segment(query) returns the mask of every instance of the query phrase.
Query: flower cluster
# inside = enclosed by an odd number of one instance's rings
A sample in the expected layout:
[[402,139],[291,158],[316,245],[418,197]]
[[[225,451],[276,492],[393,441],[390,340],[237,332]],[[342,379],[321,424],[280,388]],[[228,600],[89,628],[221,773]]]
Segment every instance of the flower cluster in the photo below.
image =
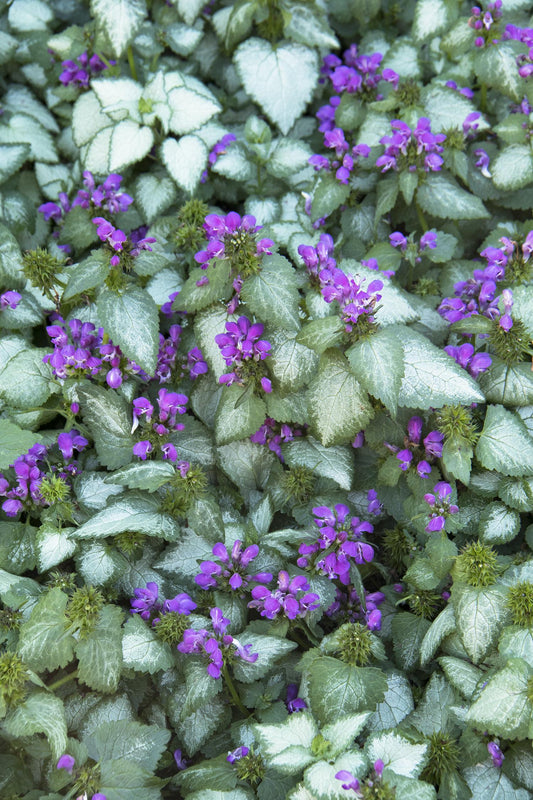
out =
[[381,624],[382,614],[378,606],[385,600],[385,595],[381,592],[365,592],[364,601],[363,603],[360,597],[356,590],[350,587],[346,592],[337,587],[335,599],[325,613],[328,617],[338,620],[354,622],[364,622],[369,631],[381,630]]
[[208,170],[209,168],[214,166],[220,155],[224,155],[229,144],[236,140],[236,136],[230,133],[225,135],[218,141],[215,144],[211,150],[208,157],[208,169],[203,171],[200,181],[204,184],[208,178]]
[[112,215],[126,211],[134,200],[130,195],[120,190],[122,178],[119,174],[113,173],[108,176],[102,184],[96,184],[93,174],[87,170],[83,172],[83,183],[86,189],[79,189],[71,204],[66,193],[62,192],[58,195],[59,203],[48,202],[40,206],[38,210],[43,214],[45,221],[52,219],[58,224],[73,207],[79,206],[85,209],[94,209],[99,208]]
[[502,0],[494,0],[494,2],[488,3],[486,12],[479,6],[472,7],[471,12],[471,16],[468,22],[469,26],[475,30],[477,35],[475,41],[475,47],[481,47],[491,44],[495,44],[499,41],[496,23],[502,15]]
[[[74,757],[67,753],[61,755],[57,762],[56,767],[58,769],[63,769],[70,775],[74,774],[73,773],[76,762]],[[96,792],[91,794],[91,800],[106,800],[106,795],[100,792]],[[86,792],[76,800],[88,800],[88,796]]]
[[[69,432],[63,432],[58,435],[57,446],[61,454],[61,462],[50,467],[48,459],[49,448],[39,443],[34,444],[26,453],[18,457],[11,466],[15,474],[15,479],[12,483],[0,472],[0,496],[8,498],[2,503],[2,510],[10,517],[14,517],[24,510],[29,512],[35,508],[51,505],[55,500],[65,499],[68,494],[70,479],[80,472],[76,461],[70,463],[75,451],[81,452],[89,443],[76,429]],[[43,481],[47,484],[47,491],[44,486]],[[51,470],[49,475],[45,469]]]
[[59,77],[59,81],[66,86],[72,85],[78,88],[89,88],[89,80],[116,63],[115,61],[111,61],[106,64],[96,53],[89,57],[88,53],[84,52],[74,60],[64,60],[61,65],[63,70]]
[[[410,242],[411,237],[407,238],[400,232],[396,231],[389,235],[389,239],[391,246],[400,249],[402,253],[405,253]],[[421,252],[427,249],[435,249],[437,245],[437,233],[434,231],[429,231],[422,235],[419,242],[418,249]],[[420,261],[420,257],[416,260]]]
[[356,517],[351,517],[349,508],[343,504],[338,504],[332,509],[326,506],[313,507],[314,521],[321,531],[318,539],[312,544],[302,543],[299,548],[300,558],[296,561],[300,568],[313,568],[322,574],[327,575],[330,580],[337,579],[344,585],[350,584],[350,576],[351,558],[357,565],[371,562],[374,557],[374,548],[362,539],[363,534],[373,532],[373,525]]
[[241,591],[246,589],[251,580],[261,583],[269,583],[273,577],[271,573],[265,573],[249,574],[248,567],[257,556],[260,550],[256,543],[242,550],[242,541],[235,540],[230,554],[224,544],[220,542],[214,545],[212,552],[218,561],[204,561],[200,563],[200,573],[194,577],[195,583],[204,589],[224,589],[232,591]]
[[213,679],[220,679],[225,663],[225,659],[237,657],[249,663],[255,663],[258,657],[258,653],[251,653],[251,644],[242,646],[235,637],[224,633],[231,621],[224,617],[220,608],[214,607],[210,611],[213,633],[205,629],[198,630],[188,629],[184,631],[183,640],[177,647],[180,652],[186,654],[195,654],[200,655],[208,660],[207,672]]
[[[454,298],[444,298],[437,310],[448,322],[452,323],[470,316],[480,314],[493,319],[499,316],[497,289],[497,284],[505,278],[505,268],[515,245],[507,239],[500,239],[503,245],[502,249],[489,246],[480,253],[487,261],[487,266],[482,269],[474,269],[472,278],[465,281],[460,281],[454,284]],[[532,238],[526,245],[527,239],[522,247],[529,251],[526,258],[529,258],[530,247],[533,242],[533,232],[527,235]]]
[[54,346],[54,352],[44,356],[43,363],[50,363],[55,377],[62,381],[70,378],[105,376],[106,383],[112,388],[118,388],[128,375],[135,375],[145,380],[150,379],[137,364],[124,357],[119,347],[114,345],[110,339],[104,345],[104,332],[102,328],[96,329],[94,324],[76,319],[72,319],[67,322],[58,315],[52,315],[54,324],[45,328]]
[[298,575],[292,578],[286,570],[280,570],[277,580],[278,588],[271,590],[264,586],[257,586],[252,589],[252,600],[247,607],[257,609],[261,616],[272,619],[284,616],[290,620],[305,616],[307,612],[319,607],[319,595],[309,592],[309,585],[304,575]]
[[[183,592],[170,599],[165,600],[161,603],[159,600],[159,586],[154,582],[148,582],[145,588],[138,588],[134,589],[134,598],[131,599],[131,613],[138,613],[142,619],[148,620],[158,614],[165,614],[172,612],[187,616],[198,607],[187,593]],[[153,619],[154,624],[158,619]]]
[[97,234],[100,240],[107,245],[114,252],[110,259],[110,266],[115,267],[121,264],[129,271],[132,267],[132,261],[141,251],[145,250],[152,251],[150,245],[156,242],[155,237],[137,236],[128,238],[125,232],[115,227],[103,217],[96,217],[91,221],[97,226]]
[[379,787],[383,779],[384,763],[381,759],[377,759],[373,765],[373,774],[372,778],[367,778],[363,787],[359,780],[355,778],[353,774],[346,770],[340,770],[335,774],[335,778],[343,782],[341,787],[346,790],[353,790],[358,798],[369,797],[393,797],[394,792],[381,795]]
[[425,530],[430,532],[443,530],[445,526],[447,517],[454,514],[459,510],[457,505],[450,504],[449,499],[451,495],[452,491],[450,484],[440,480],[434,487],[434,493],[428,493],[424,495],[424,500],[431,507],[430,518]]
[[[529,78],[533,73],[533,28],[520,28],[511,24],[507,24],[503,37],[505,39],[510,39],[524,43],[528,48],[528,54],[519,54],[516,58],[516,63],[518,67],[518,74],[523,78]],[[520,109],[523,113],[530,114],[529,103],[526,98],[526,107]]]
[[19,292],[12,290],[8,290],[0,295],[0,312],[8,308],[12,309],[12,310],[16,309],[22,298]]
[[212,259],[229,259],[234,275],[245,277],[260,271],[261,257],[265,254],[269,255],[274,244],[273,240],[266,238],[258,239],[255,235],[262,227],[256,224],[256,217],[247,214],[242,217],[236,212],[231,212],[224,216],[209,213],[205,218],[204,227],[208,240],[207,248],[196,253],[194,259],[205,270]]
[[137,442],[133,447],[133,454],[145,461],[149,453],[153,452],[155,446],[159,446],[163,455],[163,459],[169,460],[174,463],[177,461],[177,452],[175,446],[166,439],[171,432],[184,430],[184,424],[177,422],[176,416],[186,413],[187,396],[180,393],[170,392],[163,388],[159,390],[157,401],[159,408],[158,420],[153,420],[154,406],[147,397],[136,398],[133,402],[133,418],[132,433],[138,428],[140,418],[144,417],[145,424],[143,434],[147,438]]
[[474,378],[476,378],[490,367],[492,363],[492,358],[488,353],[482,352],[475,353],[474,346],[468,342],[459,346],[448,346],[444,347],[445,352],[449,355],[464,369]]
[[273,418],[267,417],[264,423],[257,431],[249,437],[251,442],[263,445],[267,445],[269,449],[277,455],[282,463],[284,460],[281,449],[281,444],[292,441],[296,437],[303,435],[303,430],[298,426],[285,423],[279,423]]
[[380,143],[385,145],[385,153],[376,160],[376,166],[382,167],[382,173],[389,170],[400,171],[407,170],[413,172],[420,170],[421,172],[440,171],[444,160],[440,154],[443,150],[442,142],[446,141],[446,135],[441,133],[435,134],[431,132],[431,120],[424,117],[419,119],[416,127],[412,130],[403,120],[392,120],[391,125],[393,132],[392,136],[385,136],[380,139]]
[[335,171],[335,176],[341,183],[348,184],[350,176],[356,164],[359,157],[367,158],[370,154],[370,148],[365,144],[354,145],[351,149],[345,138],[344,130],[337,127],[324,133],[324,146],[328,149],[333,150],[335,155],[332,159],[319,154],[315,154],[309,158],[309,163],[318,171],[323,169],[327,171]]
[[255,390],[261,387],[264,392],[270,393],[272,389],[271,381],[265,374],[265,369],[259,364],[270,355],[271,344],[267,341],[260,338],[265,326],[261,323],[253,323],[245,316],[240,316],[236,322],[225,322],[226,333],[215,335],[215,341],[219,348],[227,366],[232,367],[232,371],[221,376],[219,382],[228,386],[234,384],[245,386],[252,385]]
[[[401,449],[386,442],[384,444],[391,452],[395,453],[402,471],[407,471],[412,466],[416,466],[416,471],[420,477],[427,478],[431,471],[431,463],[442,456],[442,444],[444,437],[439,431],[430,431],[422,441],[423,419],[418,416],[414,416],[407,422],[407,434],[404,440],[404,447]],[[420,446],[423,445],[423,453]]]

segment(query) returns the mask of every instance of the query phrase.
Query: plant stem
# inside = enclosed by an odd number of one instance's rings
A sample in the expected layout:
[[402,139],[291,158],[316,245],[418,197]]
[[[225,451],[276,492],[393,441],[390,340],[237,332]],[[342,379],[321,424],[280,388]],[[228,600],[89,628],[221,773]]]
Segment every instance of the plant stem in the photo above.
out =
[[78,677],[78,671],[76,670],[66,675],[62,678],[56,681],[48,686],[48,690],[52,692],[74,679]]
[[137,76],[135,64],[134,59],[132,46],[130,45],[127,50],[127,54],[128,60],[131,76],[133,80],[137,81]]
[[224,680],[232,699],[234,704],[245,716],[249,716],[249,711],[243,704],[239,696],[230,674],[226,665],[224,665],[222,675],[223,673]]
[[424,214],[419,204],[415,200],[415,204],[419,221],[421,226],[423,229],[424,233],[429,230],[429,226],[426,219]]
[[487,85],[484,83],[482,83],[480,89],[481,89],[480,94],[480,108],[482,112],[486,112],[487,108]]

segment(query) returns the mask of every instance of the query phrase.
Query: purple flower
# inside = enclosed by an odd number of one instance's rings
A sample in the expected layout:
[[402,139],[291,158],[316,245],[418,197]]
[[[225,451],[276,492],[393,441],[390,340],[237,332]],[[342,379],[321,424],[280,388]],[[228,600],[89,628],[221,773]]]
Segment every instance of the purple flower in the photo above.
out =
[[257,586],[252,589],[252,601],[248,603],[248,607],[257,609],[264,618],[275,619],[280,615],[285,616],[290,620],[305,616],[308,611],[319,607],[319,595],[312,593],[307,593],[309,586],[304,576],[297,576],[291,579],[288,572],[281,570],[278,576],[278,590],[270,590],[264,586]]
[[17,291],[9,290],[4,293],[0,295],[0,311],[2,311],[9,307],[12,310],[16,309],[22,298],[22,297]]
[[136,443],[133,447],[133,454],[142,459],[143,460],[147,459],[148,454],[152,452],[153,448],[152,444],[148,440],[144,440]]
[[444,529],[447,517],[459,511],[458,507],[449,503],[449,499],[451,495],[452,491],[450,484],[440,480],[434,487],[434,493],[428,493],[424,495],[424,499],[431,509],[430,518],[425,531],[439,531]]
[[343,789],[347,790],[351,789],[359,795],[360,783],[351,773],[346,770],[341,770],[335,774],[335,778],[341,781],[343,781],[342,786]]
[[437,245],[437,233],[433,231],[428,231],[421,237],[420,242],[420,250],[431,249],[435,249]]
[[188,763],[183,757],[181,749],[176,749],[173,754],[177,769],[182,770],[187,769]]
[[59,448],[64,458],[69,459],[73,457],[74,450],[81,451],[88,445],[88,441],[85,437],[81,436],[77,430],[72,430],[68,433],[64,432],[59,434],[57,442]]
[[139,613],[141,617],[146,620],[150,618],[151,612],[159,610],[158,597],[158,585],[154,582],[148,582],[145,588],[136,588],[134,591],[135,598],[131,600],[131,613]]
[[229,751],[227,756],[226,761],[232,764],[249,754],[249,748],[245,746],[241,746],[230,752]]
[[203,589],[217,588],[234,591],[246,589],[251,580],[267,583],[272,580],[272,575],[268,573],[253,575],[247,571],[248,566],[257,556],[259,552],[259,546],[255,544],[243,549],[241,540],[236,540],[229,555],[224,544],[220,542],[214,545],[212,552],[217,558],[219,562],[209,561],[203,561],[200,565],[200,574],[195,576],[195,582]]
[[188,615],[197,608],[197,605],[186,592],[184,592],[177,595],[172,599],[164,601],[162,610],[164,614],[169,612],[173,612],[185,615]]
[[491,757],[492,763],[495,767],[500,768],[502,764],[505,757],[498,744],[494,741],[487,742],[487,749]]
[[75,758],[68,754],[63,754],[59,759],[56,766],[57,769],[65,769],[71,776],[75,765]]
[[287,687],[286,704],[289,714],[295,713],[307,709],[307,704],[302,698],[298,697],[298,685],[294,683],[290,683]]

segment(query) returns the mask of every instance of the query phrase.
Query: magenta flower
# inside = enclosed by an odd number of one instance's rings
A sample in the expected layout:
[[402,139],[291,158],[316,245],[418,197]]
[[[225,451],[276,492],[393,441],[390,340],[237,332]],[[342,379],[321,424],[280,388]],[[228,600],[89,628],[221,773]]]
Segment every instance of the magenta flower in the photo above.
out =
[[75,758],[68,754],[63,754],[59,759],[56,766],[57,769],[65,769],[71,776],[75,765]]

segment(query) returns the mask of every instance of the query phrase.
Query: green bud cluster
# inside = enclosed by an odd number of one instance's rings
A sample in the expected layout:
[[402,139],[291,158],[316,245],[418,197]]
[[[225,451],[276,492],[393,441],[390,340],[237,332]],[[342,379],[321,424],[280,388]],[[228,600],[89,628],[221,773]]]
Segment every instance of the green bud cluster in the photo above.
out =
[[514,624],[523,627],[529,627],[533,625],[533,584],[527,581],[523,581],[510,588],[507,599],[507,606],[511,611]]
[[309,500],[312,496],[315,485],[315,476],[313,470],[304,466],[295,466],[284,472],[282,479],[282,487],[288,496],[290,500],[300,504]]
[[254,786],[262,781],[266,772],[266,767],[260,755],[255,755],[252,750],[247,755],[235,762],[236,771],[239,779],[247,782]]
[[444,406],[439,412],[436,419],[436,427],[444,436],[446,441],[457,441],[462,439],[472,445],[477,441],[479,435],[476,429],[476,425],[470,409],[461,405],[455,405],[451,406]]
[[359,623],[348,623],[340,627],[338,634],[338,651],[341,660],[353,666],[364,666],[368,664],[370,660],[372,647],[372,636],[368,629]]
[[27,673],[27,669],[20,657],[16,653],[7,651],[0,656],[0,696],[7,705],[15,706],[21,703],[24,699],[26,694],[25,685],[28,677]]
[[489,335],[490,350],[509,366],[520,362],[531,355],[531,338],[523,322],[518,319],[513,319],[513,326],[507,332],[500,326],[498,320],[493,321],[492,329]]
[[166,612],[156,623],[154,629],[157,636],[160,640],[166,642],[175,647],[182,639],[184,631],[189,627],[188,616],[177,612]]
[[468,545],[462,550],[460,555],[456,559],[456,567],[458,575],[462,579],[469,585],[475,587],[484,587],[493,584],[497,575],[497,555],[493,549],[479,541],[475,541]]
[[184,204],[178,212],[178,225],[173,237],[175,245],[179,251],[194,252],[198,250],[205,241],[205,232],[203,228],[204,219],[209,212],[208,206],[200,200],[193,198]]
[[79,630],[80,638],[85,638],[93,631],[105,601],[104,595],[98,590],[90,585],[77,589],[71,597],[65,613],[67,618],[75,628]]
[[453,772],[458,768],[460,752],[457,743],[454,738],[447,734],[440,731],[436,731],[429,736],[429,746],[428,763],[421,776],[423,780],[434,784],[439,785],[445,775]]

